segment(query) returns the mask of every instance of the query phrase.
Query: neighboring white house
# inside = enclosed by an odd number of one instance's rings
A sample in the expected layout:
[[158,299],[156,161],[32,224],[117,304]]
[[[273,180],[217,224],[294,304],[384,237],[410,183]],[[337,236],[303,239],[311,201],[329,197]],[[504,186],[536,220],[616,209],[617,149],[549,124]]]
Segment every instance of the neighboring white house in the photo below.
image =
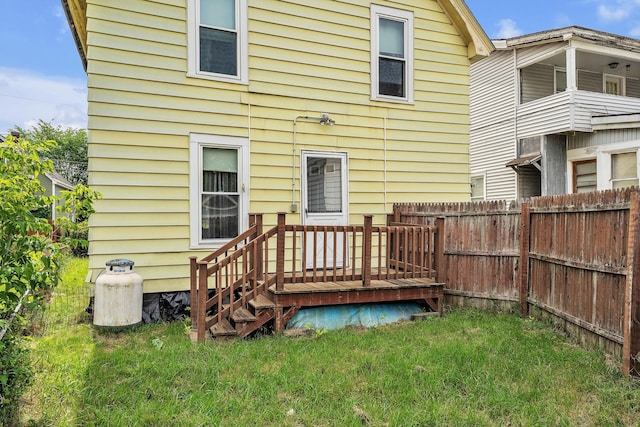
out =
[[470,150],[472,200],[509,199],[600,190],[638,184],[638,151],[640,147],[640,40],[573,26],[501,40],[493,40],[496,50],[488,57],[471,65],[470,119],[471,123]]
[[56,210],[57,206],[61,205],[62,197],[62,191],[69,191],[73,190],[74,186],[62,176],[56,172],[46,172],[46,173],[38,176],[40,183],[45,189],[45,193],[48,197],[52,195],[57,197],[54,203],[51,207],[51,220],[55,220],[57,215]]

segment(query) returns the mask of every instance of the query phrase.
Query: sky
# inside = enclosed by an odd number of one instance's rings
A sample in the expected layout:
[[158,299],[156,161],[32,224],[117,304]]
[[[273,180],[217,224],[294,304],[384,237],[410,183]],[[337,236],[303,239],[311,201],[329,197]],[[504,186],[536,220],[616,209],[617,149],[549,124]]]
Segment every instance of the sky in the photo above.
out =
[[[41,120],[64,127],[87,128],[87,82],[85,73],[62,8],[60,0],[0,0],[0,15],[2,22],[0,33],[0,133],[4,135],[15,126],[29,128]],[[640,0],[465,0],[487,34],[491,38],[507,38],[534,32],[575,25],[640,39]]]

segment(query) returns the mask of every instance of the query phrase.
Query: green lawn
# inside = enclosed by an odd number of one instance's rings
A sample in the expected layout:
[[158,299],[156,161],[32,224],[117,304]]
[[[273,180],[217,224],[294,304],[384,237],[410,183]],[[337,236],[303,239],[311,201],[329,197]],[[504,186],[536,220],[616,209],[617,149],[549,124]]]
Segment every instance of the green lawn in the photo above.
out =
[[[617,366],[599,352],[582,350],[544,324],[510,314],[454,311],[444,317],[375,328],[323,332],[302,338],[270,337],[193,345],[188,338],[188,322],[142,326],[133,331],[114,333],[98,331],[84,321],[80,309],[62,303],[46,314],[53,320],[43,336],[33,338],[33,359],[37,373],[31,390],[25,396],[20,418],[24,424],[48,425],[197,426],[221,425],[228,426],[311,426],[536,425],[640,425],[640,384],[622,377]],[[74,288],[82,286],[87,261],[73,259],[66,265],[64,283],[55,298],[62,298]],[[80,310],[77,314],[60,314],[65,310]],[[56,318],[73,320],[56,322]]]

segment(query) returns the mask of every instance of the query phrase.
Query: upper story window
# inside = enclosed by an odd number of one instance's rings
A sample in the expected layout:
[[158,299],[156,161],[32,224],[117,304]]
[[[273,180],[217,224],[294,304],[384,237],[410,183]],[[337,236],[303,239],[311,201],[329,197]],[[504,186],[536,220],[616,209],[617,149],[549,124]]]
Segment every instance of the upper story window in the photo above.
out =
[[555,68],[554,76],[555,84],[555,93],[564,92],[567,88],[567,78],[566,69],[562,68]]
[[248,78],[247,15],[247,0],[188,0],[188,41],[189,45],[188,74],[193,77],[199,77],[239,83],[247,83]]
[[372,5],[371,10],[371,83],[372,99],[381,100],[407,102],[413,102],[413,12]]

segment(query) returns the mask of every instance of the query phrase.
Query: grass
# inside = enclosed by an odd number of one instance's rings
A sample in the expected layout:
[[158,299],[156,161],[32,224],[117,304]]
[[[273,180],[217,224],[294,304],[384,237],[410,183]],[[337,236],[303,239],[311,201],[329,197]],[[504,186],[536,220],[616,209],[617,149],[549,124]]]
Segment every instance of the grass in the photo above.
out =
[[[48,327],[44,335],[33,339],[33,361],[38,374],[20,412],[23,424],[42,425],[205,426],[212,425],[355,426],[496,425],[637,425],[640,418],[640,384],[622,377],[618,368],[600,352],[581,349],[546,325],[509,314],[455,311],[444,317],[367,329],[330,331],[303,338],[269,337],[194,345],[187,338],[188,322],[142,326],[134,330],[117,333],[96,330],[78,316],[48,311],[54,325],[56,317],[78,320]],[[87,262],[72,259],[66,266],[61,295],[82,284]],[[62,311],[71,306],[60,305]]]

